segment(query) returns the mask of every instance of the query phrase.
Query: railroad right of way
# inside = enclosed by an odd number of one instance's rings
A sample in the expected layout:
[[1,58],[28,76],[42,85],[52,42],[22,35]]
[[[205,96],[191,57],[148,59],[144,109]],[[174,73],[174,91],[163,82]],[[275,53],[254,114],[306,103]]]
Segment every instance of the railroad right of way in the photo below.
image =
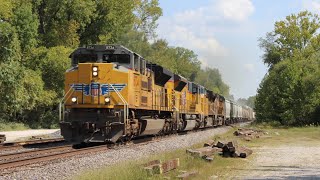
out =
[[0,179],[33,179],[36,177],[40,177],[44,179],[63,179],[70,178],[84,171],[111,165],[124,161],[138,159],[147,157],[147,156],[159,153],[166,152],[189,147],[200,142],[205,141],[209,138],[215,135],[219,135],[227,132],[231,127],[226,126],[224,127],[220,127],[183,135],[177,136],[172,136],[151,142],[133,146],[120,146],[116,148],[105,151],[101,151],[98,153],[93,153],[89,152],[82,154],[66,158],[60,158],[43,165],[38,165],[34,164],[33,168],[27,167],[17,167],[14,172],[7,174],[1,174]]

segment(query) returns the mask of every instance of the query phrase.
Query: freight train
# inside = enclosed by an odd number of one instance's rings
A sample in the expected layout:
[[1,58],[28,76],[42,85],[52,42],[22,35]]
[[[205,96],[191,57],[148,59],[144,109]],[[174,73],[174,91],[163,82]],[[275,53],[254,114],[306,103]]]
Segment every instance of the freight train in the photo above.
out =
[[211,91],[202,86],[170,71],[159,65],[149,62],[138,54],[120,45],[89,45],[89,46],[78,48],[70,55],[72,67],[65,72],[65,95],[60,107],[60,116],[61,120],[60,125],[62,135],[65,139],[74,143],[109,142],[114,143],[118,141],[129,140],[134,137],[152,135],[161,135],[199,129],[209,127],[220,126],[242,121],[254,120],[254,113],[252,109],[246,106],[241,106],[231,101],[227,100],[222,96]]

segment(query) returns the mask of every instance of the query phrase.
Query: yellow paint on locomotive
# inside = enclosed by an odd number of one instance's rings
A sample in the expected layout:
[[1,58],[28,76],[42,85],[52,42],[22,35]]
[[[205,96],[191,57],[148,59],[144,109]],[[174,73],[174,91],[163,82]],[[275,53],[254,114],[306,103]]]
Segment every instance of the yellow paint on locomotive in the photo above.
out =
[[[113,89],[112,87],[108,87],[107,93],[102,96],[100,91],[96,95],[93,95],[93,91],[89,91],[90,94],[82,92],[87,88],[91,88],[91,83],[99,83],[100,86],[104,85],[108,86],[110,83],[113,87],[117,84],[122,84],[125,86],[121,91],[121,95],[125,98],[123,99],[128,99],[128,72],[121,71],[114,68],[114,64],[110,63],[78,63],[78,69],[73,71],[65,73],[65,92],[68,92],[70,90],[71,94],[66,96],[69,96],[65,104],[68,109],[68,107],[77,108],[113,108],[116,106],[122,105],[124,104],[120,98]],[[98,68],[98,72],[97,76],[93,76],[93,66]],[[110,97],[110,102],[108,103],[104,102],[106,97]],[[71,101],[72,97],[78,98],[76,103]],[[74,87],[79,86],[78,90]],[[74,90],[70,89],[70,88],[74,88]]]
[[[80,87],[78,91],[70,89],[75,85],[81,86],[82,85],[89,85],[88,89],[92,83],[97,83],[101,86],[111,84],[114,86],[117,84],[125,84],[125,87],[119,92],[128,104],[129,108],[138,109],[143,109],[165,111],[172,111],[175,106],[176,106],[172,100],[174,97],[174,83],[170,81],[166,83],[165,88],[154,84],[153,72],[146,72],[144,75],[132,70],[122,71],[116,69],[112,63],[78,63],[78,69],[65,73],[65,92],[71,92],[68,96],[68,98],[65,104],[67,108],[122,108],[124,104],[120,97],[113,91],[111,87],[108,88],[110,92],[102,96],[100,91],[97,96],[93,96],[90,90],[90,94],[86,94],[80,90],[86,87]],[[98,67],[98,76],[93,76],[93,67]],[[105,103],[105,97],[110,97],[110,103]],[[70,100],[74,97],[77,98],[77,102],[75,103]]]

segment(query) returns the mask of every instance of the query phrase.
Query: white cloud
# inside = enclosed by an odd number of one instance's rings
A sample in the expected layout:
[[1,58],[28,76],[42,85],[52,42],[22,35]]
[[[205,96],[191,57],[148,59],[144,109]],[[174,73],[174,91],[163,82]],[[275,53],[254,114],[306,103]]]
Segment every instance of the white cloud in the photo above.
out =
[[224,18],[235,21],[243,21],[247,19],[254,11],[255,8],[254,7],[251,1],[252,0],[218,0],[217,5],[217,7],[218,11],[222,14]]
[[246,65],[244,68],[244,64],[251,63],[246,56],[248,52],[246,48],[246,42],[238,43],[236,38],[242,37],[246,34],[251,36],[254,29],[250,23],[249,17],[254,11],[254,7],[251,0],[212,0],[207,4],[197,8],[177,12],[171,16],[165,16],[160,18],[157,33],[159,37],[165,39],[170,43],[168,45],[185,47],[192,50],[198,55],[198,59],[202,62],[203,67],[207,66],[219,69],[225,82],[231,86],[233,93],[239,94],[244,88],[242,87],[248,79],[246,76],[252,76],[252,73],[248,72],[254,70],[254,66]]
[[255,68],[254,64],[249,64],[251,63],[247,64],[244,64],[244,69],[249,72],[254,72]]
[[303,1],[302,4],[303,9],[308,10],[315,12],[319,12],[320,10],[320,0],[312,0],[310,1]]
[[[199,60],[201,61],[203,66],[207,66],[210,58],[226,56],[228,55],[228,51],[214,36],[210,31],[210,27],[205,23],[208,21],[202,22],[204,21],[198,21],[195,19],[201,19],[205,18],[205,14],[201,15],[191,11],[190,11],[175,15],[175,18],[164,18],[160,19],[159,27],[158,32],[161,38],[167,39],[171,45],[177,46],[181,46],[192,50],[196,52],[199,56]],[[179,18],[183,16],[185,18]],[[186,18],[189,21],[185,21]]]

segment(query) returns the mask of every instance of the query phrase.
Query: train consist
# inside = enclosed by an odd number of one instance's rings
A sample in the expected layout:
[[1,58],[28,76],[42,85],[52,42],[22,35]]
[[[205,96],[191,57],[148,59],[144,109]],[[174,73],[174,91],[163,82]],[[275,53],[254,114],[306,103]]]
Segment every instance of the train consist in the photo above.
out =
[[61,129],[61,133],[66,140],[76,143],[105,142],[115,142],[121,140],[129,140],[134,137],[149,135],[158,135],[167,134],[215,126],[219,126],[232,123],[254,119],[254,113],[251,108],[244,106],[240,106],[234,103],[196,83],[192,82],[181,76],[173,73],[159,65],[150,63],[138,54],[120,45],[91,45],[86,47],[76,49],[70,56],[72,62],[72,66],[65,74],[65,95],[60,114],[61,120],[60,125]]

